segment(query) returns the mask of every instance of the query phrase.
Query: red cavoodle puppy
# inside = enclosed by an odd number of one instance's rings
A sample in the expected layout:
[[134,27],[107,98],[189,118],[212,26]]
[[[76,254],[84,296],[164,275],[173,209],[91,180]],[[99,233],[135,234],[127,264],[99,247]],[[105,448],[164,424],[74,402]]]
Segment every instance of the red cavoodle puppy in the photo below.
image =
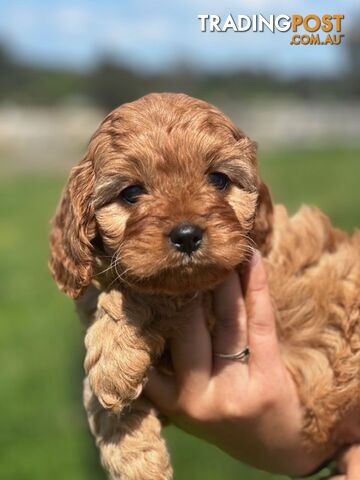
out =
[[283,206],[274,207],[268,190],[258,175],[255,144],[222,113],[208,103],[180,94],[151,94],[116,109],[106,117],[92,138],[86,155],[72,171],[53,222],[50,265],[52,273],[61,290],[76,299],[79,312],[87,325],[84,400],[91,428],[101,453],[102,462],[112,479],[133,480],[167,480],[172,478],[172,471],[156,410],[141,395],[149,367],[161,357],[168,339],[176,334],[185,312],[199,300],[197,294],[211,291],[232,270],[250,259],[254,245],[263,252],[276,312],[278,333],[284,359],[296,382],[304,409],[304,443],[328,445],[345,442],[336,433],[337,424],[358,404],[360,373],[360,232],[350,237],[332,227],[329,221],[319,210],[305,207],[290,219]]

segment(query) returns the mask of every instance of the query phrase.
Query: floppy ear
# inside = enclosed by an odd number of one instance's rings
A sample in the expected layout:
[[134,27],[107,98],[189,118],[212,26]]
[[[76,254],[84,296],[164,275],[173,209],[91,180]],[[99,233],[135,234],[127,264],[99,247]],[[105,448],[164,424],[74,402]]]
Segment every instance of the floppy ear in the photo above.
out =
[[94,213],[91,201],[94,184],[94,174],[92,162],[88,153],[79,164],[72,169],[68,182],[64,190],[56,213],[52,223],[52,230],[50,236],[50,260],[49,264],[52,274],[60,289],[73,298],[77,298],[90,283],[92,275],[93,249],[91,241],[95,234],[95,226]]
[[273,204],[270,192],[265,183],[260,180],[258,190],[257,209],[253,228],[251,235],[261,253],[264,255],[268,254],[271,248],[273,225]]

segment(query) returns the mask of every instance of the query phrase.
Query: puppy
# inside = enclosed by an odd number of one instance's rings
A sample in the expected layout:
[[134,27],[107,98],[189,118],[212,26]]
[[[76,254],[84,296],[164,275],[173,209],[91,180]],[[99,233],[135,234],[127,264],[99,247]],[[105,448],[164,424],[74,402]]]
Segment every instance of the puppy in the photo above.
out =
[[172,478],[172,471],[156,410],[141,396],[149,367],[161,357],[168,339],[175,335],[187,310],[192,308],[199,292],[210,292],[228,273],[248,261],[254,245],[264,254],[277,320],[277,327],[284,360],[295,380],[303,406],[303,443],[333,448],[350,440],[340,433],[339,425],[351,416],[359,401],[360,363],[360,232],[350,236],[332,227],[328,219],[317,209],[304,207],[291,219],[283,206],[273,206],[268,189],[258,176],[255,144],[222,113],[208,103],[180,94],[152,94],[116,109],[106,117],[92,138],[86,155],[72,171],[53,222],[50,240],[51,250],[50,269],[60,289],[77,301],[79,312],[87,325],[84,400],[90,426],[100,450],[102,462],[112,479],[133,480],[167,480]]

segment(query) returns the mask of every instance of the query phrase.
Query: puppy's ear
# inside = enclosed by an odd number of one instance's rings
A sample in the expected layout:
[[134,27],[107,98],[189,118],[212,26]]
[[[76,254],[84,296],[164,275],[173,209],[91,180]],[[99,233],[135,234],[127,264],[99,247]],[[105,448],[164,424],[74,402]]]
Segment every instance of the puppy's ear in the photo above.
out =
[[253,229],[251,235],[261,253],[265,255],[269,252],[271,248],[273,225],[273,204],[270,192],[265,183],[260,180],[258,190],[257,209]]
[[94,213],[91,201],[94,185],[94,175],[93,166],[89,153],[79,164],[72,169],[68,182],[64,190],[56,213],[52,223],[52,230],[50,236],[50,260],[49,264],[52,274],[60,289],[73,298],[78,298],[89,284],[92,276],[93,250],[91,242],[95,235],[95,226]]

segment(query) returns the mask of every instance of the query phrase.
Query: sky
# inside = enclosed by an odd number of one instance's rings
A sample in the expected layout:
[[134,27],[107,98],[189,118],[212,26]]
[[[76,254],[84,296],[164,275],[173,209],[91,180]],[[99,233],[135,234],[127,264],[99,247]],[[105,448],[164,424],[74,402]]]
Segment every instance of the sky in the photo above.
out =
[[171,1],[167,0],[51,0],[0,0],[0,41],[20,58],[32,63],[81,69],[92,67],[102,55],[111,55],[139,70],[163,70],[181,64],[189,64],[201,69],[210,70],[248,69],[259,70],[270,70],[280,75],[298,75],[304,72],[316,75],[337,73],[346,69],[346,54],[344,46],[289,46],[291,33],[260,33],[201,33],[197,14],[217,14],[224,18],[231,12],[234,16],[241,14],[309,14],[340,13],[345,14],[345,31],[359,14],[360,6],[359,0],[291,0],[190,0]]

